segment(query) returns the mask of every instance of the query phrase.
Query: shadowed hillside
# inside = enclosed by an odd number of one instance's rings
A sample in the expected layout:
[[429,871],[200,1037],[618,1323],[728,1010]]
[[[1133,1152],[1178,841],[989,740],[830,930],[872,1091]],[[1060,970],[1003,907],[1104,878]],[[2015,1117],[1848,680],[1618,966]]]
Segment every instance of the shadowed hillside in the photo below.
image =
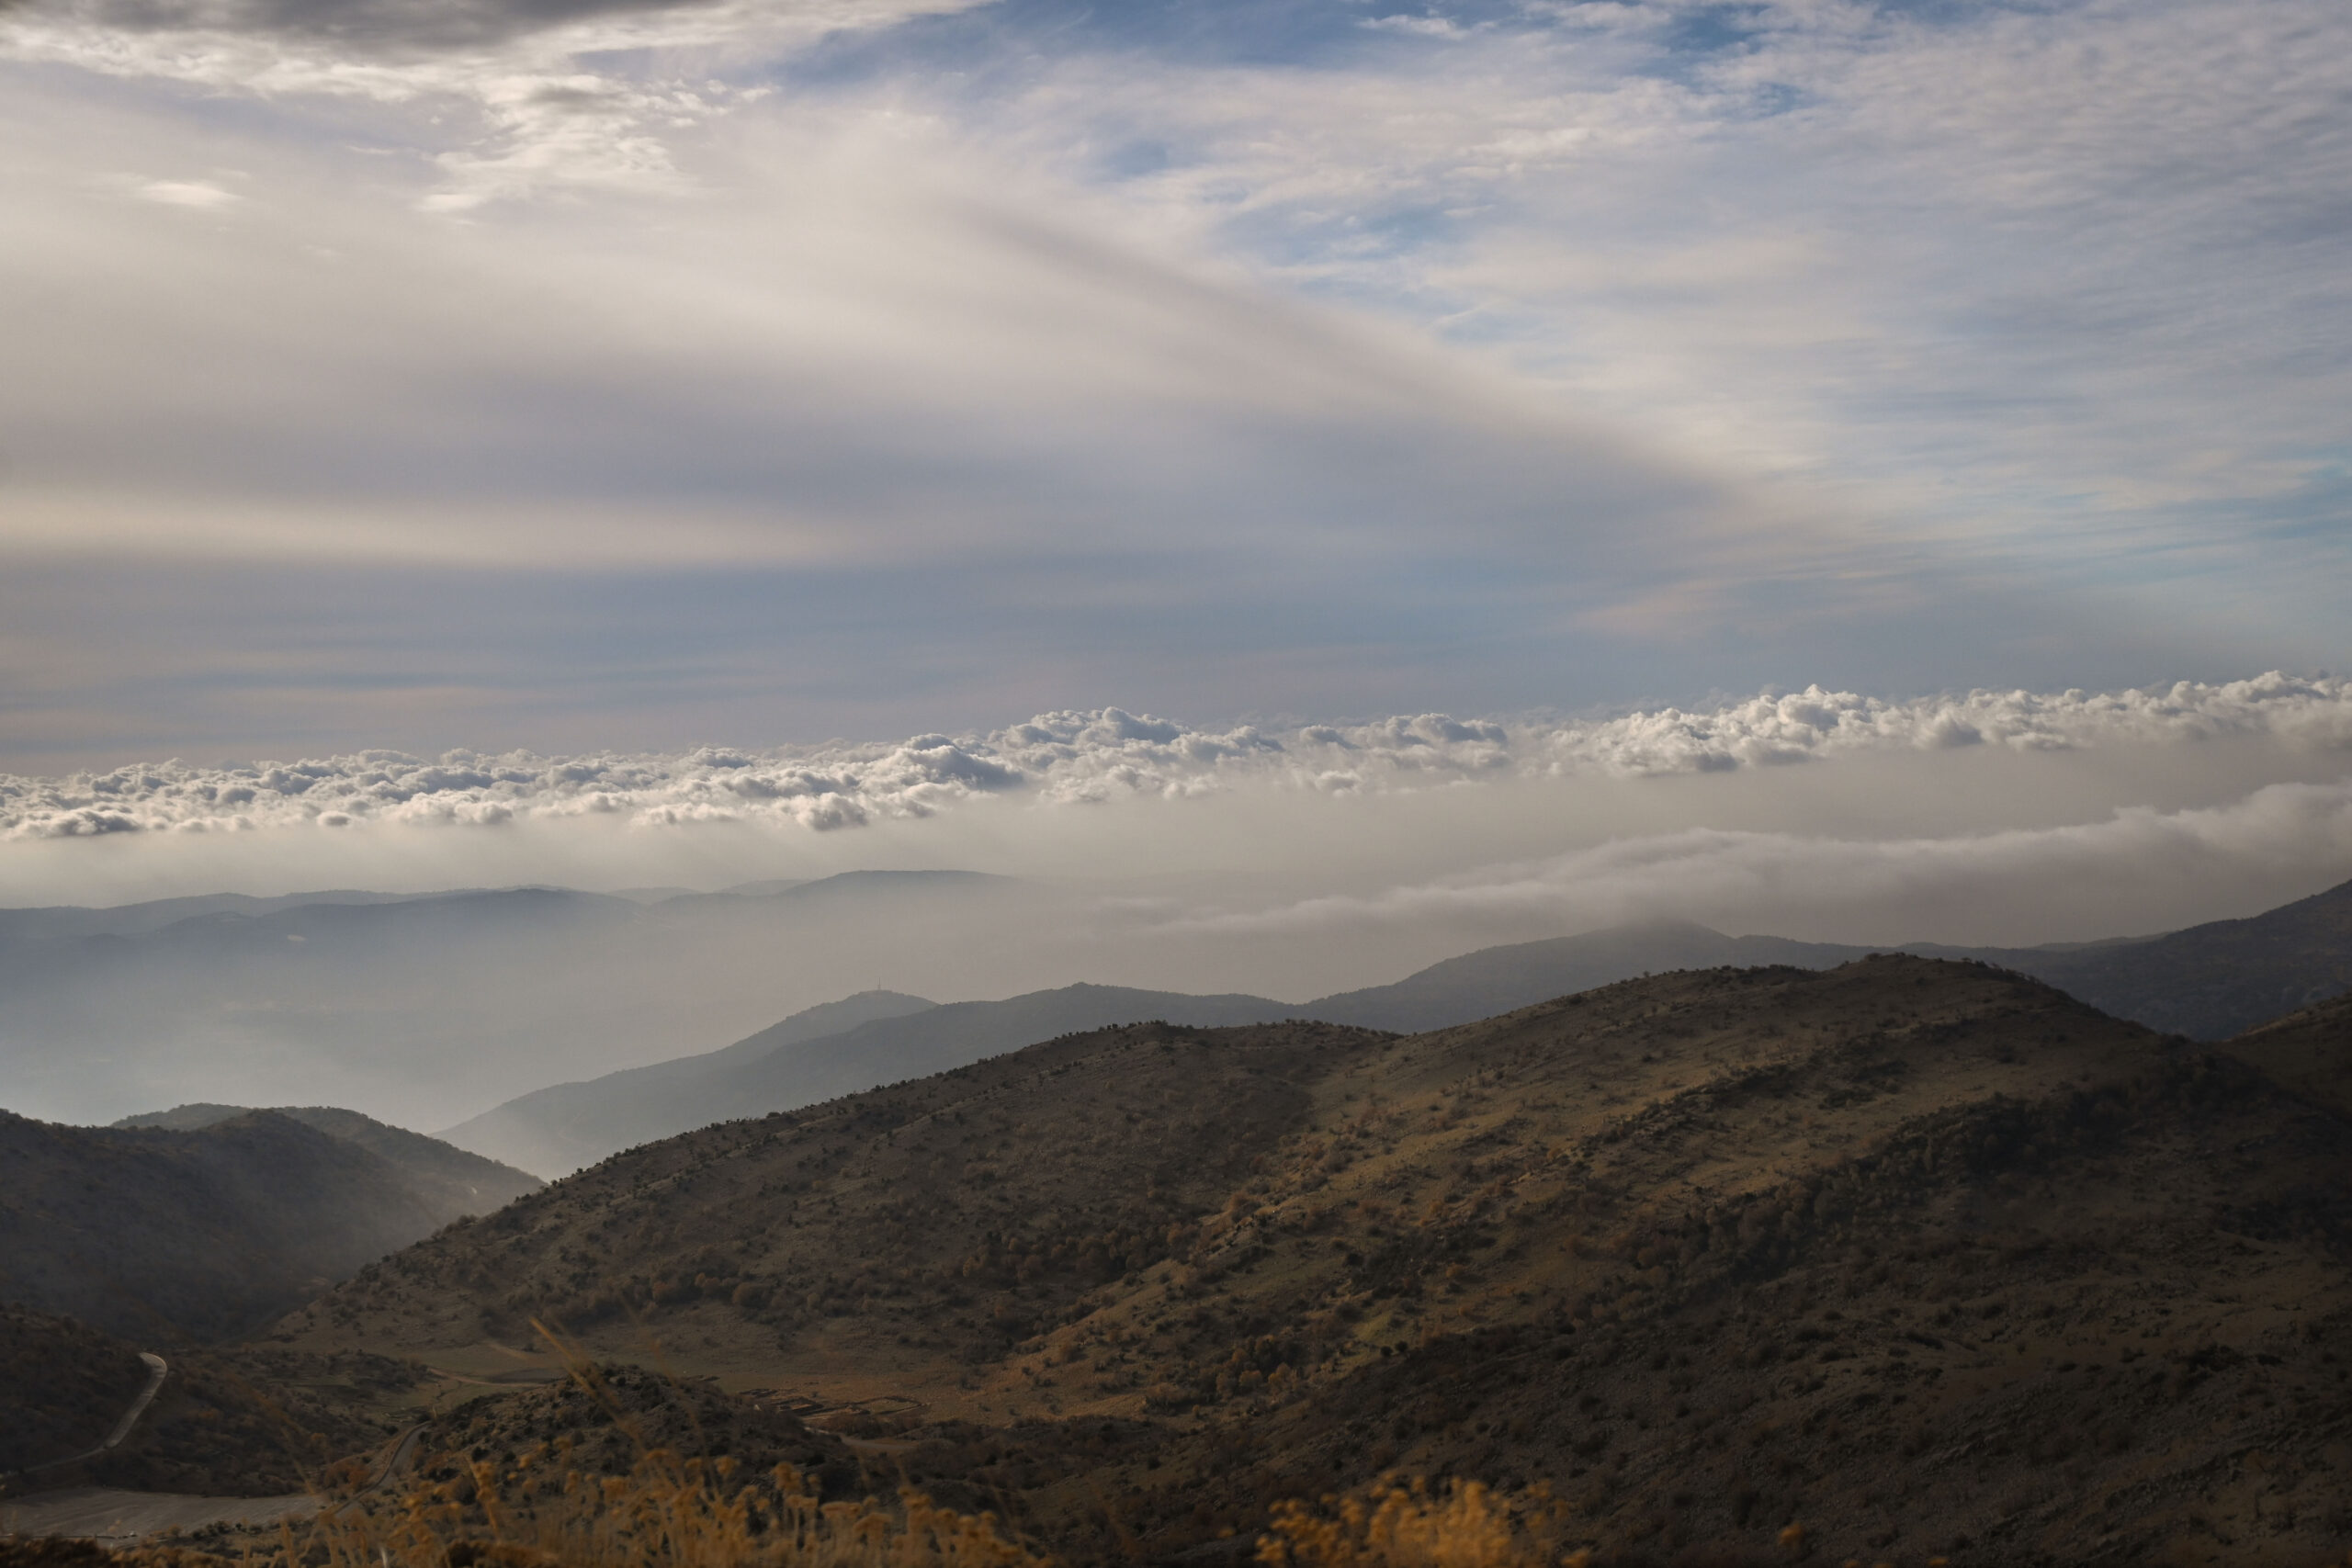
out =
[[153,1491],[235,1495],[277,1495],[313,1484],[332,1461],[379,1447],[388,1429],[363,1407],[404,1394],[417,1382],[413,1368],[388,1359],[347,1352],[321,1357],[286,1350],[172,1348],[162,1388],[118,1448],[74,1464],[55,1464],[106,1439],[148,1381],[136,1346],[62,1316],[0,1304],[0,1495],[91,1484]]
[[[436,1139],[382,1122],[355,1111],[334,1107],[278,1107],[271,1111],[371,1152],[398,1168],[434,1210],[452,1217],[461,1213],[486,1213],[545,1184],[537,1177]],[[251,1112],[251,1108],[192,1103],[169,1111],[133,1115],[113,1123],[114,1127],[197,1131]]]
[[6,1420],[0,1420],[0,1476],[74,1454],[101,1443],[145,1384],[149,1374],[135,1348],[70,1319],[0,1303],[0,1390],[6,1390]]
[[2352,1120],[2352,994],[2297,1011],[2229,1042],[2226,1050],[2292,1091],[2346,1118]]
[[[1971,954],[2028,973],[2120,1017],[2201,1040],[2222,1040],[2315,1002],[2352,990],[2352,882],[2245,919],[2215,921],[2154,938],[2059,948],[1966,950]],[[1919,952],[1960,952],[1928,947]]]
[[1712,971],[1628,982],[1446,1032],[1403,1038],[1305,1021],[1217,1031],[1148,1024],[1063,1039],[940,1076],[640,1148],[370,1269],[280,1326],[293,1344],[444,1356],[526,1340],[528,1316],[553,1316],[606,1356],[650,1355],[868,1423],[918,1482],[995,1489],[1069,1556],[1162,1555],[1261,1525],[1272,1502],[1362,1486],[1385,1469],[1554,1486],[1580,1540],[1611,1551],[1770,1553],[1792,1524],[1828,1559],[1949,1554],[1954,1562],[2141,1562],[2156,1550],[2338,1551],[2352,1522],[2329,1445],[2352,1441],[2352,1393],[2337,1348],[2352,1324],[2352,1140],[2342,1119],[2245,1066],[2118,1021],[2023,977],[1978,965],[1888,956],[1828,971]]
[[71,1316],[141,1341],[220,1338],[254,1326],[375,1258],[428,1235],[473,1207],[441,1179],[421,1180],[377,1153],[286,1116],[255,1111],[192,1131],[78,1128],[39,1122],[0,1112],[0,1298]]

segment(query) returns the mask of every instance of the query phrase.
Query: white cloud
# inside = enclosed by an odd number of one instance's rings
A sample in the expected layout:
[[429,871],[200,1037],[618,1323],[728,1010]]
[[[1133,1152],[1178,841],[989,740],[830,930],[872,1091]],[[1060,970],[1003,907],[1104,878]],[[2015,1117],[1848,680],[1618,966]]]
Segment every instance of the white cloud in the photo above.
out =
[[[1045,808],[1230,793],[1390,793],[1509,781],[1658,778],[1713,774],[1869,755],[1982,747],[2025,752],[2192,745],[2231,738],[2261,738],[2315,753],[2352,752],[2352,682],[2271,673],[2249,681],[2103,694],[1992,692],[1893,702],[1814,688],[1694,713],[1670,708],[1597,720],[1465,719],[1430,713],[1365,723],[1201,729],[1115,708],[1048,714],[994,732],[763,750],[707,748],[679,754],[604,753],[568,757],[453,752],[433,761],[389,751],[216,769],[173,761],[52,779],[0,776],[0,838],[23,840],[173,831],[245,831],[292,827],[502,828],[528,821],[611,816],[650,830],[725,822],[820,832],[928,817],[984,797],[1025,798]],[[1554,879],[1580,884],[1591,874],[1573,867]]]

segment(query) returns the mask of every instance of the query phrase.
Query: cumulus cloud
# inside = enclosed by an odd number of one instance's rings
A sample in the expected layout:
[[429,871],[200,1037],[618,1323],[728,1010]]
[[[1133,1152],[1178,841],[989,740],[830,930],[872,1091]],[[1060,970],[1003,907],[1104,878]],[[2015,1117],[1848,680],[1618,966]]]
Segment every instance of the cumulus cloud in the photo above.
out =
[[[0,777],[0,838],[79,839],[132,832],[240,832],[292,827],[495,829],[532,820],[608,816],[650,830],[724,822],[824,832],[929,817],[985,796],[1026,799],[1044,808],[1258,790],[1296,794],[1395,793],[1478,782],[1654,778],[1732,773],[1864,755],[1983,747],[2032,752],[2183,744],[2257,736],[2312,751],[2352,750],[2352,681],[2270,673],[2246,681],[2102,693],[1983,692],[1895,702],[1816,688],[1694,712],[1671,707],[1599,719],[1465,719],[1431,713],[1357,723],[1200,728],[1118,708],[1047,714],[994,731],[798,749],[701,749],[676,754],[605,753],[564,757],[453,751],[433,761],[383,750],[310,761],[205,768],[177,761],[57,778]],[[1676,863],[1739,864],[1767,840],[1702,837],[1640,868],[1649,886],[1672,890]],[[1486,898],[1607,884],[1611,851],[1601,857],[1460,895]],[[1898,866],[1908,851],[1884,845],[1870,852]]]

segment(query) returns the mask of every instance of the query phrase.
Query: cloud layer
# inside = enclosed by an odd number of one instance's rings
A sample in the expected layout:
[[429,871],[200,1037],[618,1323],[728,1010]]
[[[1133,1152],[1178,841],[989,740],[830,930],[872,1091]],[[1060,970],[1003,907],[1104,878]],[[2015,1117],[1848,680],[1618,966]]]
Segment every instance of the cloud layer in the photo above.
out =
[[1391,887],[1375,895],[1320,897],[1258,910],[1192,916],[1184,928],[1222,937],[1340,939],[1383,930],[1399,932],[1577,931],[1661,917],[1699,918],[1729,930],[1876,942],[2047,940],[2055,932],[2136,935],[2229,914],[2245,914],[2338,881],[2352,868],[2352,781],[2271,785],[2221,807],[2170,812],[2129,807],[2096,822],[1921,838],[1862,839],[1698,828],[1617,841],[1537,862],[1476,868],[1430,883]]
[[603,753],[561,758],[455,751],[429,761],[386,750],[304,761],[204,768],[177,761],[51,779],[0,776],[0,840],[48,840],[141,833],[236,833],[288,829],[500,828],[537,820],[605,816],[647,830],[726,822],[821,832],[928,817],[985,795],[1025,798],[1048,807],[1256,790],[1313,794],[1383,793],[1510,780],[1634,779],[1729,773],[1882,752],[1987,747],[2024,752],[2179,745],[2229,738],[2260,737],[2312,752],[2352,751],[2352,681],[2269,673],[2248,681],[2100,694],[1994,692],[1894,702],[1815,688],[1694,713],[1670,708],[1594,720],[1460,719],[1434,713],[1364,723],[1200,729],[1114,708],[1048,714],[994,732],[750,751],[710,747],[672,755]]

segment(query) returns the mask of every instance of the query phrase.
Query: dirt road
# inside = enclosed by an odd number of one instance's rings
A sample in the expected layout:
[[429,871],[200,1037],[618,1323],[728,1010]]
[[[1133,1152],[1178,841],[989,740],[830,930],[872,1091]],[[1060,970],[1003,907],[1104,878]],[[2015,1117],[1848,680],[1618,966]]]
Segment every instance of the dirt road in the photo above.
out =
[[149,1377],[143,1388],[109,1433],[102,1441],[82,1452],[27,1468],[22,1473],[28,1475],[70,1465],[96,1457],[119,1446],[128,1436],[140,1417],[153,1401],[168,1374],[168,1367],[164,1358],[153,1352],[140,1352],[140,1359],[149,1368]]
[[0,1535],[28,1537],[63,1536],[111,1542],[136,1540],[174,1528],[185,1531],[220,1522],[266,1524],[315,1512],[321,1500],[308,1493],[265,1498],[230,1498],[138,1492],[99,1487],[74,1487],[0,1505]]
[[[74,1537],[111,1543],[132,1541],[175,1529],[187,1531],[219,1523],[266,1525],[315,1514],[326,1500],[307,1492],[257,1499],[138,1492],[101,1487],[79,1487],[41,1494],[0,1506],[0,1537]],[[411,1462],[425,1426],[420,1423],[403,1433],[361,1496],[380,1492]],[[128,1431],[143,1404],[127,1417],[115,1440]]]

